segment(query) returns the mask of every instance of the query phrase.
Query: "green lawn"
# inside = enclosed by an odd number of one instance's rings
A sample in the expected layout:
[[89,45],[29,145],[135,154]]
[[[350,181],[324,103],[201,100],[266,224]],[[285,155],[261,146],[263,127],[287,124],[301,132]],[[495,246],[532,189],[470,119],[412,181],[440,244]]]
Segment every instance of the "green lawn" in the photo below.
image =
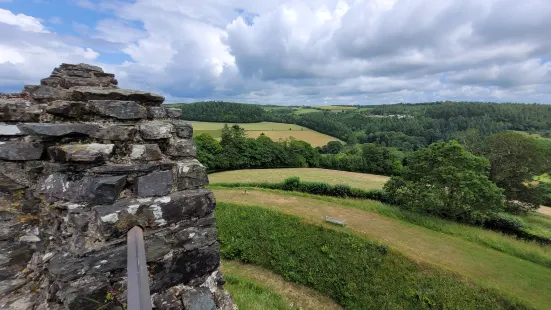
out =
[[275,292],[256,283],[250,280],[245,277],[236,275],[230,272],[224,272],[224,278],[226,281],[225,288],[229,291],[232,296],[232,298],[239,308],[241,310],[260,310],[264,309],[271,310],[299,310],[299,308],[287,304],[285,300]]
[[297,215],[311,223],[324,224],[325,215],[345,220],[347,231],[384,243],[414,260],[447,271],[460,275],[484,287],[495,289],[514,298],[518,298],[529,304],[541,309],[546,309],[551,303],[551,269],[547,267],[551,259],[550,247],[545,247],[532,243],[527,243],[493,232],[419,215],[402,213],[397,208],[386,206],[378,202],[366,200],[339,199],[327,197],[320,197],[298,193],[253,189],[248,189],[246,194],[242,189],[224,189],[213,187],[217,201],[270,208],[284,213]]
[[316,112],[320,112],[321,111],[317,109],[307,108],[300,108],[296,110],[295,109],[294,114],[295,114],[299,115],[304,114]]
[[385,176],[371,174],[350,172],[317,168],[280,168],[278,169],[249,169],[228,171],[210,174],[209,177],[211,184],[237,182],[243,183],[254,182],[280,182],[291,176],[298,176],[303,181],[310,181],[325,182],[332,185],[341,184],[347,184],[352,187],[364,189],[381,189],[386,181],[390,178]]

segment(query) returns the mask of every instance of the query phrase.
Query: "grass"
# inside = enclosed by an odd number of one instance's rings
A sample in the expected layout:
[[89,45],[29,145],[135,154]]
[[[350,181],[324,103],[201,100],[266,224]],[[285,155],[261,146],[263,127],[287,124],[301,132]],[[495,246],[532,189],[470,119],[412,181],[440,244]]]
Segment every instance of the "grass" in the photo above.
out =
[[251,189],[244,194],[242,190],[213,189],[218,202],[260,206],[299,216],[308,222],[323,225],[325,216],[330,216],[345,220],[347,231],[385,243],[415,261],[460,275],[482,286],[500,291],[514,298],[518,298],[535,307],[545,309],[551,302],[551,270],[547,266],[550,261],[550,248],[520,241],[497,233],[413,213],[405,213],[399,209],[387,206],[375,201],[343,199],[320,197],[298,193]]
[[241,310],[261,310],[265,309],[276,310],[298,310],[299,308],[290,305],[280,296],[272,290],[266,288],[242,276],[239,276],[230,272],[224,272],[224,277],[226,281],[225,287],[230,293],[234,301]]
[[[263,268],[254,265],[244,264],[238,261],[232,261],[224,260],[222,263],[222,271],[225,277],[229,276],[251,282],[258,286],[262,287],[276,294],[284,299],[287,305],[305,310],[315,310],[320,309],[335,310],[342,308],[332,300],[326,296],[305,286],[300,285],[287,281],[281,276]],[[245,306],[238,303],[239,309],[274,309],[269,304],[264,307],[255,307]],[[230,291],[234,288],[232,286],[229,291],[235,296],[234,292]]]
[[352,187],[369,190],[370,189],[381,189],[386,181],[388,181],[389,177],[377,175],[351,172],[316,168],[282,168],[278,169],[250,169],[220,172],[208,175],[211,184],[237,182],[243,183],[256,182],[282,182],[287,178],[293,176],[298,176],[303,181],[308,181],[325,182],[332,185],[341,184],[346,184]]
[[300,108],[296,110],[292,113],[299,115],[310,113],[319,112],[321,111],[317,109],[307,108]]
[[[322,146],[331,141],[339,141],[338,139],[312,130],[305,127],[293,124],[266,122],[262,122],[258,123],[237,123],[240,127],[244,128],[248,137],[255,138],[259,136],[263,133],[275,141],[282,139],[286,139],[293,137],[298,140],[302,140],[307,142],[314,146]],[[221,131],[225,123],[203,122],[192,122],[195,134],[206,133],[216,138],[221,138]],[[228,126],[235,125],[228,123]]]
[[533,177],[534,180],[541,182],[547,183],[551,183],[551,176],[547,173],[541,175]]
[[[378,242],[373,241],[339,228],[329,228],[305,222],[299,217],[284,214],[261,207],[240,205],[220,202],[215,212],[222,256],[261,266],[283,276],[287,280],[308,286],[327,295],[347,309],[525,309],[514,298],[492,290],[485,289],[447,272],[426,264],[421,264]],[[546,289],[542,288],[541,294],[545,294]]]

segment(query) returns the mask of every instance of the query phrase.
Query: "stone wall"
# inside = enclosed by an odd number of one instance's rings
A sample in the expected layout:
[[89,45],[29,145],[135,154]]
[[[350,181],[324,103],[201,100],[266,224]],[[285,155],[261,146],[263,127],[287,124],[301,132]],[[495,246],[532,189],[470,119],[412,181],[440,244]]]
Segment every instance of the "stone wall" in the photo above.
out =
[[192,138],[193,130],[190,123],[180,120],[181,110],[162,107],[164,97],[146,92],[119,89],[115,77],[96,66],[63,64],[37,86],[26,86],[21,94],[0,94],[0,309],[123,309],[126,302],[126,232],[135,225],[143,226],[153,305],[157,309],[236,309],[230,297],[223,287],[224,281],[218,269],[220,261],[214,217],[215,200],[211,192],[202,187],[209,183],[205,169],[195,158],[196,150]]

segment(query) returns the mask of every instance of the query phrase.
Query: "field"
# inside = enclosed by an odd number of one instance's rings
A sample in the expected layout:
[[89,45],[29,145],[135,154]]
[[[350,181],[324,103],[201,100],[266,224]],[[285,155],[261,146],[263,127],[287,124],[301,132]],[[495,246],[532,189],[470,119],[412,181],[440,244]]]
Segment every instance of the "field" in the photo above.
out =
[[[345,230],[357,235],[382,242],[417,262],[459,275],[483,287],[494,289],[534,307],[544,309],[551,304],[551,269],[543,265],[545,260],[549,261],[551,255],[548,247],[540,247],[534,244],[526,243],[488,231],[452,223],[457,235],[449,231],[445,232],[427,228],[432,224],[417,225],[384,214],[385,206],[375,201],[328,198],[290,192],[250,189],[245,194],[242,189],[225,189],[212,187],[218,202],[225,203],[234,203],[240,205],[256,206],[298,216],[310,223],[326,225],[324,221],[325,215],[345,220],[346,226]],[[502,242],[501,247],[510,247],[520,255],[525,255],[521,251],[530,252],[544,260],[538,263],[485,246],[483,242],[494,243]]]
[[325,182],[332,185],[339,184],[347,184],[354,188],[369,189],[381,189],[385,183],[389,178],[385,176],[325,169],[313,168],[283,168],[279,169],[252,169],[222,172],[214,173],[209,175],[210,184],[222,183],[239,182],[243,183],[250,182],[280,182],[291,176],[299,176],[302,181],[312,181]]
[[[307,142],[314,146],[322,146],[331,141],[338,141],[338,139],[309,129],[308,128],[293,124],[265,122],[259,123],[238,123],[239,126],[245,129],[247,136],[253,138],[257,137],[262,133],[271,138],[272,140],[277,141],[280,139],[286,139],[293,137],[298,140],[302,140]],[[225,123],[203,122],[192,122],[194,130],[194,134],[206,133],[216,138],[221,138],[221,131]],[[228,124],[228,126],[235,125],[233,124]]]
[[354,106],[316,106],[316,108],[324,110],[357,110],[358,108]]
[[316,112],[320,112],[321,111],[317,109],[307,108],[299,108],[295,110],[294,111],[293,113],[298,115],[310,113]]

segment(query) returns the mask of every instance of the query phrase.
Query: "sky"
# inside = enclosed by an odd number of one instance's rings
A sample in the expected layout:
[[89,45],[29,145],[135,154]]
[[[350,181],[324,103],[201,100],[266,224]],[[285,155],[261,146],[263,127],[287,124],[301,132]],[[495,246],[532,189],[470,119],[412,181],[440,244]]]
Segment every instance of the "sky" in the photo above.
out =
[[231,0],[0,0],[0,92],[19,92],[25,84],[37,84],[61,63],[88,63],[103,67],[105,71],[115,73],[121,87],[155,92],[164,95],[168,102],[188,102],[214,100],[283,105],[382,104],[447,100],[538,103],[551,103],[551,0]]

